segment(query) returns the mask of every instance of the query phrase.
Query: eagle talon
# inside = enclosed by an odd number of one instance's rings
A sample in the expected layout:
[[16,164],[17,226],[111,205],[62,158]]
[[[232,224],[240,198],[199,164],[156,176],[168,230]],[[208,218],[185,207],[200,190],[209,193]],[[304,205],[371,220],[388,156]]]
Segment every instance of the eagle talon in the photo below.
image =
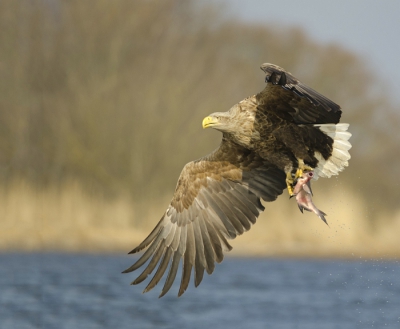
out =
[[305,164],[304,164],[303,160],[299,160],[299,167],[298,167],[294,176],[294,181],[298,182],[297,181],[297,179],[303,176],[304,172],[313,171],[314,169],[309,166]]
[[302,177],[305,172],[313,171],[314,169],[309,166],[305,164],[303,160],[299,159],[298,166],[298,167],[295,171],[289,172],[286,175],[286,182],[289,195],[289,199],[290,199],[295,196],[294,191],[294,187],[296,186],[298,179]]
[[293,178],[291,172],[287,173],[286,182],[289,195],[289,199],[296,195],[293,194],[295,183],[295,179]]

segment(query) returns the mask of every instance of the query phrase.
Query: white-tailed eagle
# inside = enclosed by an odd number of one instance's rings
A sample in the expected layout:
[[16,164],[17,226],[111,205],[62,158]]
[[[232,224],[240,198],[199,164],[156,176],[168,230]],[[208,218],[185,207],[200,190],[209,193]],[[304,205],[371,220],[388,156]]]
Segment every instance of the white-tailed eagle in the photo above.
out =
[[[151,290],[160,280],[169,266],[168,274],[160,297],[167,293],[175,279],[181,259],[183,264],[181,281],[178,296],[182,295],[188,286],[193,268],[195,287],[201,283],[205,269],[209,275],[214,271],[215,265],[223,260],[224,252],[232,249],[228,241],[250,229],[264,208],[260,200],[273,201],[287,188],[291,197],[298,178],[303,177],[304,172],[312,171],[314,179],[336,175],[348,165],[350,144],[348,140],[351,135],[347,130],[348,124],[339,123],[342,112],[339,105],[297,80],[292,74],[273,64],[264,64],[260,67],[265,73],[266,86],[262,92],[241,101],[226,112],[217,112],[209,115],[203,121],[203,128],[211,127],[222,132],[222,142],[218,149],[206,156],[186,164],[181,173],[171,202],[158,224],[145,240],[129,253],[135,253],[147,248],[143,255],[129,268],[122,273],[131,272],[147,264],[143,271],[131,284],[137,284],[143,281],[156,269],[156,271],[144,292]],[[309,210],[303,203],[298,206]]]

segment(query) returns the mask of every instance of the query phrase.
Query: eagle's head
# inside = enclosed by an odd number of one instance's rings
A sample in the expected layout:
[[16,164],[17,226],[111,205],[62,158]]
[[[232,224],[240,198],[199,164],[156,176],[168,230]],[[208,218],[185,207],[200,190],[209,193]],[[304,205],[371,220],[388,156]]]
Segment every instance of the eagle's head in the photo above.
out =
[[202,125],[204,129],[210,127],[220,131],[223,132],[231,133],[235,131],[235,123],[231,114],[232,113],[226,112],[216,112],[211,114],[203,119]]
[[229,111],[225,112],[215,112],[204,118],[202,124],[203,128],[208,128],[210,127],[220,131],[225,135],[223,136],[229,137],[239,144],[245,146],[249,146],[250,140],[252,138],[254,138],[255,134],[258,135],[254,130],[254,112],[248,111],[243,105],[242,107],[240,103],[232,107]]

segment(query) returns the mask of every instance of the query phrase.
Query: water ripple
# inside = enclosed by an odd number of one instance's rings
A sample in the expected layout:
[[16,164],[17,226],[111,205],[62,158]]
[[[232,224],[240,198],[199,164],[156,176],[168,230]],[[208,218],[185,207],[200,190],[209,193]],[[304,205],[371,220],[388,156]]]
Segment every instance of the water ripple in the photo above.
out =
[[192,284],[182,298],[176,298],[179,282],[179,278],[165,298],[157,299],[161,287],[147,294],[140,294],[144,286],[129,286],[134,276],[120,274],[121,270],[130,265],[134,259],[130,256],[52,254],[0,254],[0,318],[1,328],[19,329],[44,328],[48,329],[135,328],[183,328],[283,328],[325,329],[341,328],[400,328],[400,264],[396,262],[373,261],[365,262],[297,260],[245,259],[229,258],[219,265],[212,276],[205,276],[203,283],[195,290]]

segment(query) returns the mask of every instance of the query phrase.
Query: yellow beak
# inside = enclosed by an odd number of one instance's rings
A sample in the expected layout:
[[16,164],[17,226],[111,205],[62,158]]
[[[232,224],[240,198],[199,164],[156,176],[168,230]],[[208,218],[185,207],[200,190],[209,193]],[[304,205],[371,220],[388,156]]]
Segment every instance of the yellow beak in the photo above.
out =
[[211,126],[219,123],[218,119],[214,117],[208,116],[203,119],[202,124],[203,129],[207,128]]

